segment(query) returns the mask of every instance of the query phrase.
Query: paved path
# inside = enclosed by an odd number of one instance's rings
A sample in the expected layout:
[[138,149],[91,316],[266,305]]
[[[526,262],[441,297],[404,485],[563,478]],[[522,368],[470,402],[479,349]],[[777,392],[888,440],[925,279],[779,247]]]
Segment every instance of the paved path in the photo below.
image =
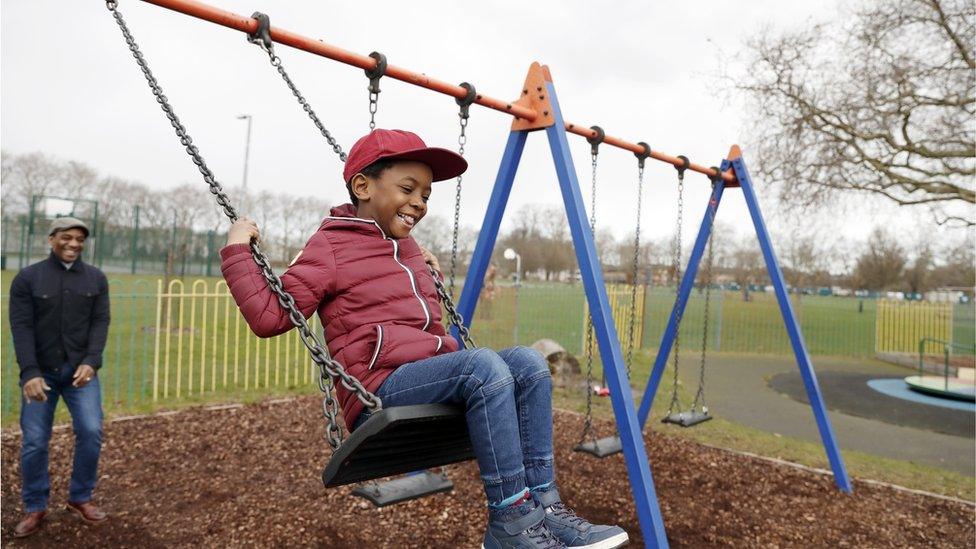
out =
[[[709,358],[706,380],[706,393],[710,409],[714,415],[739,423],[767,431],[820,443],[820,438],[810,406],[772,388],[769,381],[779,374],[799,371],[792,359],[760,356],[718,356]],[[847,414],[832,408],[830,387],[822,387],[834,432],[842,449],[857,451],[944,468],[976,477],[976,443],[972,436],[956,436]],[[911,374],[911,370],[874,360],[815,359],[814,366],[818,372],[870,373],[880,377],[903,377]],[[697,372],[690,361],[682,364],[682,381],[691,392],[697,385]],[[662,384],[659,399],[670,387],[665,380]],[[892,406],[899,406],[902,401],[888,396]],[[835,395],[835,401],[845,396]],[[873,391],[865,385],[864,391]]]

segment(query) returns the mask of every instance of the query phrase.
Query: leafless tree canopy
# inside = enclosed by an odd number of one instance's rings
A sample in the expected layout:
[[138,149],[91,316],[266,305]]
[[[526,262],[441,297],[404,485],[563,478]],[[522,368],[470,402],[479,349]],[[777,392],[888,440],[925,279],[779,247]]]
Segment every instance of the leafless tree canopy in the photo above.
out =
[[847,20],[777,35],[762,35],[747,43],[746,53],[751,57],[748,72],[734,83],[754,107],[751,141],[758,151],[752,158],[764,181],[775,184],[788,205],[804,206],[838,199],[837,191],[862,191],[886,197],[900,205],[927,205],[940,223],[974,225],[976,158],[976,29],[976,4],[969,0],[865,0]]

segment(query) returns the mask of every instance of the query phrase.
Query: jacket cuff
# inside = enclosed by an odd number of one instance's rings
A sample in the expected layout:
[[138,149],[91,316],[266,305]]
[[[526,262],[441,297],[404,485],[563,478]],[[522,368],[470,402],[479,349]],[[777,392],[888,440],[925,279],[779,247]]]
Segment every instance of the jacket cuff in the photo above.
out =
[[222,262],[225,261],[234,256],[243,253],[250,253],[250,244],[238,243],[228,245],[222,248],[219,252]]
[[102,365],[102,358],[100,354],[98,355],[86,355],[83,359],[79,364],[86,364],[92,367],[96,370],[100,369]]
[[41,369],[37,366],[30,366],[21,368],[20,377],[21,384],[31,379],[38,377],[42,377]]

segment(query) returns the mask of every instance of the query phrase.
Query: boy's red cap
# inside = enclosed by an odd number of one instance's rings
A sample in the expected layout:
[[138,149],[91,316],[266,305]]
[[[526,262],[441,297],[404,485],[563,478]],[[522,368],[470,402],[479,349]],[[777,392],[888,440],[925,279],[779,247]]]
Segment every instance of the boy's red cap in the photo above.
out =
[[467,170],[467,163],[462,156],[450,150],[434,147],[427,147],[421,138],[410,131],[376,129],[358,140],[349,151],[343,172],[344,181],[348,183],[352,177],[371,164],[382,159],[412,161],[417,161],[428,165],[433,173],[433,181],[447,180],[459,176]]

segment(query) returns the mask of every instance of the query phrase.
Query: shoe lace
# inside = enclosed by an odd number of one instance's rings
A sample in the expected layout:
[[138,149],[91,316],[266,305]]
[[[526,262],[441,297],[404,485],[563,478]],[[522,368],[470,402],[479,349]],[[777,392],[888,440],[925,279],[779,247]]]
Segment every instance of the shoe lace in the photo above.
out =
[[536,541],[541,549],[557,549],[565,547],[552,533],[546,526],[544,521],[526,530],[526,532],[531,540]]
[[585,525],[589,522],[577,515],[573,509],[567,506],[562,502],[558,502],[549,507],[552,511],[553,516],[560,518],[579,525]]

